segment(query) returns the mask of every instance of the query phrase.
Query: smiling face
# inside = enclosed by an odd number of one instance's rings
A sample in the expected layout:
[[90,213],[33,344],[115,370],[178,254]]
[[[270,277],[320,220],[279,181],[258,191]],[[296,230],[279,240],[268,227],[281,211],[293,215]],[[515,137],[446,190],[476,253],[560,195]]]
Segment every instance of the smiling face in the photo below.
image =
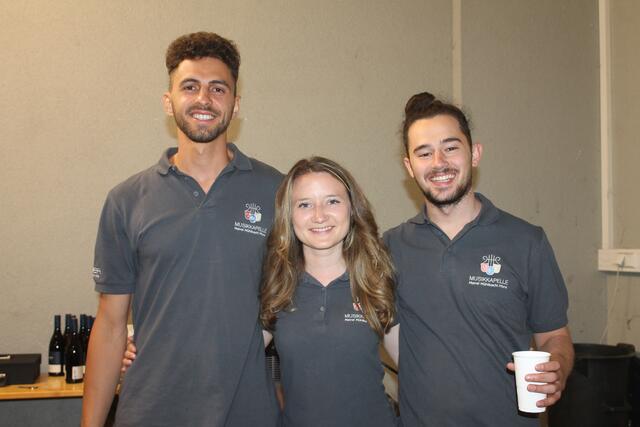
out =
[[228,67],[220,60],[213,58],[203,58],[194,60],[183,60],[171,75],[171,88],[163,97],[165,112],[174,117],[178,128],[178,136],[197,143],[208,143],[214,141],[221,135],[225,134],[231,120],[238,110],[238,99],[234,94],[235,82]]
[[405,167],[410,175],[416,182],[422,191],[427,202],[437,207],[444,207],[454,205],[471,193],[472,185],[472,168],[477,166],[481,156],[482,148],[478,143],[471,146],[462,132],[456,119],[449,115],[438,115],[431,118],[416,120],[410,127],[408,131],[408,153],[404,160]]
[[291,202],[292,223],[295,234],[302,244],[305,257],[316,254],[323,253],[341,253],[344,240],[350,228],[351,205],[347,191],[344,185],[330,174],[325,172],[310,172],[299,177],[293,182]]

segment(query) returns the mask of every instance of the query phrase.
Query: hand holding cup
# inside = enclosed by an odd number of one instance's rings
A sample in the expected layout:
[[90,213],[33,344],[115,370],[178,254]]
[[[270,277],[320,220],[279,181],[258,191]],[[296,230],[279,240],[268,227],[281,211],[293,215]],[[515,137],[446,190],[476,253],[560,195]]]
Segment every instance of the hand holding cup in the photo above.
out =
[[548,362],[550,358],[550,353],[539,351],[519,351],[513,353],[515,367],[516,387],[518,403],[518,409],[523,412],[534,413],[544,412],[545,408],[536,406],[537,401],[547,398],[545,393],[532,392],[527,389],[529,384],[545,384],[543,383],[529,382],[525,380],[526,375],[537,372],[535,366],[539,364]]

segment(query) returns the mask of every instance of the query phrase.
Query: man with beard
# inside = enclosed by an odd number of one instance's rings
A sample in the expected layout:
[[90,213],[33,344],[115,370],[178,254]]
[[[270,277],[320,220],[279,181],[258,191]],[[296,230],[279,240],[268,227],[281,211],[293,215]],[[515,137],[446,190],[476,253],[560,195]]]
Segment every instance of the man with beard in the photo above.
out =
[[400,412],[404,426],[538,426],[538,419],[518,412],[511,360],[511,352],[528,349],[533,339],[536,349],[551,352],[551,361],[537,366],[538,373],[528,375],[527,380],[542,383],[528,386],[529,390],[547,394],[546,398],[538,402],[539,407],[551,406],[559,399],[573,363],[573,348],[567,324],[567,292],[551,248],[543,230],[496,208],[487,198],[472,191],[472,168],[478,166],[482,153],[482,146],[473,142],[466,117],[458,107],[441,102],[426,92],[411,97],[406,106],[403,133],[406,156],[403,163],[424,194],[425,210],[415,217],[384,234],[394,261],[398,278],[397,297],[400,338],[399,384]]
[[266,371],[262,333],[257,321],[259,310],[258,294],[265,240],[273,219],[275,190],[282,176],[273,168],[246,156],[234,145],[227,142],[227,126],[238,110],[239,98],[236,93],[240,56],[233,42],[212,33],[194,33],[177,38],[168,48],[166,62],[170,80],[169,89],[163,96],[164,110],[176,121],[178,147],[168,149],[156,165],[131,177],[111,190],[104,205],[97,236],[93,274],[100,300],[89,347],[82,416],[82,426],[103,426],[116,389],[127,333],[126,324],[129,305],[131,301],[139,361],[130,368],[120,390],[116,421],[118,426],[274,426],[277,419],[277,408],[273,388]]

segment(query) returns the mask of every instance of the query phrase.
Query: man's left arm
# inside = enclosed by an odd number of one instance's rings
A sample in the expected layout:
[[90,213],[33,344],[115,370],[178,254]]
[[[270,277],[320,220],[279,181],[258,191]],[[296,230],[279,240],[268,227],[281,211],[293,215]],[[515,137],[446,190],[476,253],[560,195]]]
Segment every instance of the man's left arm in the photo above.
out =
[[[574,359],[574,348],[568,327],[567,326],[547,332],[541,333],[534,333],[534,340],[536,345],[536,349],[540,351],[545,351],[551,354],[550,361],[536,365],[537,373],[528,374],[525,378],[527,381],[545,383],[541,385],[528,384],[528,391],[543,393],[547,394],[547,398],[537,402],[537,406],[541,407],[545,407],[553,405],[559,400],[566,384],[567,379],[573,367]],[[509,362],[508,368],[514,371],[514,364]]]
[[574,349],[570,333],[567,324],[568,295],[564,281],[551,246],[543,230],[536,245],[533,249],[529,258],[528,291],[528,319],[530,327],[533,331],[547,330],[544,332],[534,332],[533,337],[536,349],[551,353],[550,361],[536,366],[537,372],[526,375],[526,381],[544,383],[540,385],[529,384],[528,389],[534,392],[545,393],[548,397],[537,402],[538,407],[551,406],[559,400],[574,362]]

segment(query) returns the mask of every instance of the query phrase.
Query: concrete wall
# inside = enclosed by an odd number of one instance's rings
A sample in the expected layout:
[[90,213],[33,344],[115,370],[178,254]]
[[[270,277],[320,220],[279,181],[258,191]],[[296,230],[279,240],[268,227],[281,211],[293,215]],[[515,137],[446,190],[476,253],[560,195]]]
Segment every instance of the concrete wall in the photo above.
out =
[[[633,0],[611,0],[611,37],[612,129],[613,163],[614,229],[613,243],[616,248],[640,248],[640,200],[638,187],[640,183],[640,135],[637,124],[640,113],[640,84],[637,79],[640,74],[640,58],[637,52],[640,45],[640,3]],[[628,342],[640,349],[640,275],[636,274],[607,274],[609,317],[609,329],[606,338],[608,343]]]
[[92,2],[28,0],[18,3],[0,3],[0,34],[3,56],[0,128],[4,130],[0,143],[5,160],[1,172],[0,257],[0,352],[38,352],[46,355],[53,313],[95,313],[97,302],[91,277],[95,234],[100,210],[108,189],[130,175],[156,162],[165,147],[175,145],[173,125],[162,113],[160,99],[168,84],[163,56],[169,42],[183,33],[201,30],[215,31],[236,41],[243,57],[240,81],[241,111],[232,133],[241,149],[285,171],[299,158],[317,153],[339,160],[354,172],[375,205],[383,229],[413,214],[416,208],[404,189],[405,173],[399,158],[397,131],[406,98],[423,87],[446,93],[450,92],[450,0],[406,1],[400,9],[385,1],[240,1],[132,2],[128,1]]
[[[371,199],[383,230],[415,214],[415,193],[401,166],[398,133],[404,103],[410,94],[427,89],[451,100],[453,83],[452,61],[453,9],[451,0],[316,2],[311,1],[163,2],[86,2],[28,0],[0,5],[0,38],[4,55],[0,125],[5,133],[0,142],[5,158],[1,174],[0,255],[0,352],[46,352],[53,313],[95,313],[96,299],[90,274],[98,215],[108,188],[157,160],[164,148],[175,143],[173,128],[162,112],[159,99],[168,84],[162,57],[169,42],[182,33],[198,30],[215,31],[236,40],[243,56],[240,84],[241,112],[231,131],[242,150],[285,171],[298,158],[316,153],[338,159],[354,173]],[[475,123],[474,136],[486,145],[477,187],[504,209],[546,228],[566,280],[571,298],[570,321],[576,340],[591,341],[598,338],[606,323],[605,276],[595,271],[600,232],[599,188],[597,2],[580,0],[554,1],[465,0],[462,4],[462,100]]]
[[597,272],[597,250],[600,244],[599,115],[597,2],[579,0],[558,2],[550,0],[532,2],[528,1],[492,0],[490,8],[483,1],[463,1],[462,27],[463,31],[463,102],[469,109],[476,128],[475,137],[485,148],[480,169],[479,188],[503,208],[545,229],[563,273],[570,295],[570,324],[575,341],[592,341],[598,339],[606,321],[604,276]]

